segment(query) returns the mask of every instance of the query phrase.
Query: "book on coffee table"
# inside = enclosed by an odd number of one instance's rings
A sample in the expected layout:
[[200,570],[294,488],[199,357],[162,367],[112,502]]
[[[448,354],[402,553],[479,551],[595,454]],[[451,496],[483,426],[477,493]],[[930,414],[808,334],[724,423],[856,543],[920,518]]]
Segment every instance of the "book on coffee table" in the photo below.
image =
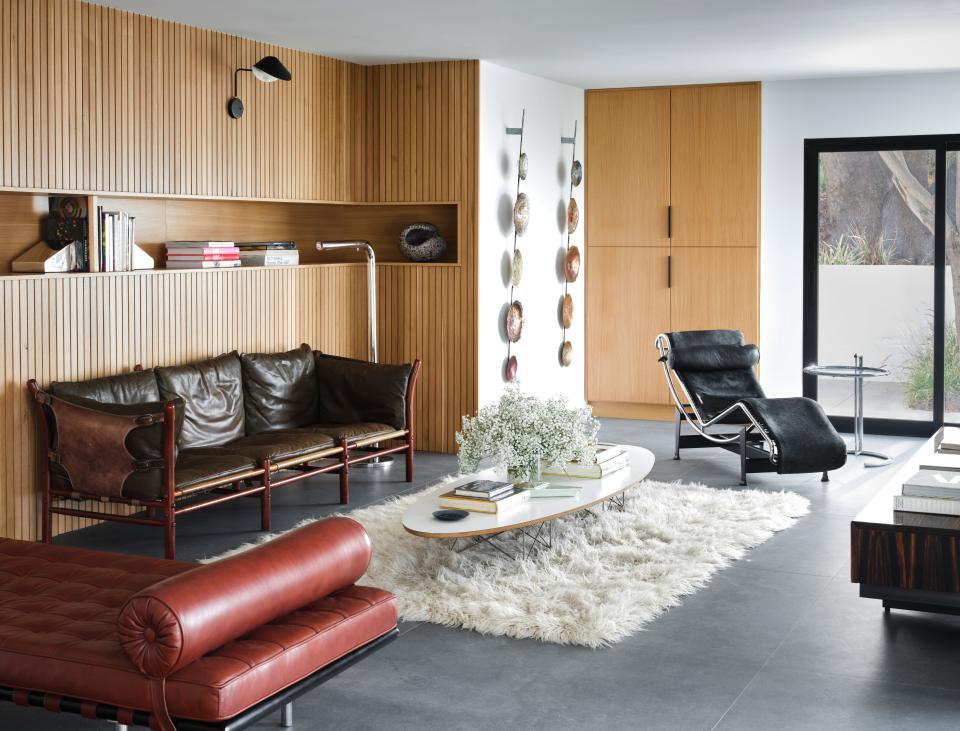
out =
[[453,491],[459,496],[492,499],[497,495],[510,491],[513,487],[512,483],[506,482],[487,480],[474,480],[458,487]]
[[530,491],[512,489],[508,492],[499,494],[492,499],[459,496],[454,489],[439,496],[439,505],[443,508],[461,509],[474,512],[491,513],[500,513],[515,507],[527,500]]

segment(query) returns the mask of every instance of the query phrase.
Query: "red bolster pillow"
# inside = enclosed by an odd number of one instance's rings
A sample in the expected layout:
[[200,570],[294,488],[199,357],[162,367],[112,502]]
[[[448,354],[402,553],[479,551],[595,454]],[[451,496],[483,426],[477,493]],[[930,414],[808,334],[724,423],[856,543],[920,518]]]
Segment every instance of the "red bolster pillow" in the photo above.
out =
[[371,555],[370,541],[362,526],[351,518],[335,517],[313,523],[245,552],[188,571],[141,590],[126,602],[118,618],[119,640],[139,671],[153,678],[166,677],[213,650],[276,618],[285,615],[356,582],[366,571]]

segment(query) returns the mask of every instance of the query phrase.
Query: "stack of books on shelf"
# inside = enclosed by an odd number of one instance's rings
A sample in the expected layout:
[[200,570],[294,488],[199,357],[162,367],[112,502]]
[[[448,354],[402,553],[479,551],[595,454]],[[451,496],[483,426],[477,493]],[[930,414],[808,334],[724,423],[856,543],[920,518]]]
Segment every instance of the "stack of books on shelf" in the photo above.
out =
[[239,255],[242,266],[294,266],[299,264],[299,252],[294,242],[238,242]]
[[132,271],[134,267],[135,229],[135,219],[122,211],[108,211],[97,205],[96,229],[90,239],[87,255],[89,272],[100,272]]
[[221,241],[173,241],[166,243],[166,268],[171,269],[195,269],[234,268],[240,266],[240,250],[233,242]]
[[518,489],[511,483],[486,480],[474,480],[439,496],[439,505],[443,508],[448,508],[487,513],[500,513],[515,507],[526,500],[529,494],[528,490]]
[[556,475],[568,477],[593,478],[597,479],[605,477],[629,466],[629,455],[621,446],[607,443],[598,443],[596,450],[596,459],[593,463],[570,462],[563,464],[545,464],[542,469],[542,475]]
[[894,510],[898,511],[960,516],[960,429],[953,427],[945,427],[944,436],[939,448],[939,454],[934,454],[922,461],[918,472],[904,482],[901,495],[894,495]]

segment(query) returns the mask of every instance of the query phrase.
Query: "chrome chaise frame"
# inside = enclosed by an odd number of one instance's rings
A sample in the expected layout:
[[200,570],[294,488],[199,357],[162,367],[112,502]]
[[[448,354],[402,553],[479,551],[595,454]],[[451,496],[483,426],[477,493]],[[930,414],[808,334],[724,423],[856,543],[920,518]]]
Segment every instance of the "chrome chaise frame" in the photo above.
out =
[[[734,403],[709,420],[704,419],[690,395],[683,380],[672,368],[669,363],[670,343],[666,333],[660,333],[654,341],[659,353],[659,358],[675,408],[675,460],[680,460],[680,447],[691,448],[718,447],[739,454],[741,471],[740,485],[747,485],[746,473],[769,472],[778,470],[777,446],[771,436],[742,402]],[[744,417],[743,423],[726,424],[737,429],[735,433],[712,434],[707,431],[710,427],[717,426],[738,410]],[[681,435],[681,427],[684,421],[697,433],[690,435]],[[683,395],[677,392],[678,383]]]

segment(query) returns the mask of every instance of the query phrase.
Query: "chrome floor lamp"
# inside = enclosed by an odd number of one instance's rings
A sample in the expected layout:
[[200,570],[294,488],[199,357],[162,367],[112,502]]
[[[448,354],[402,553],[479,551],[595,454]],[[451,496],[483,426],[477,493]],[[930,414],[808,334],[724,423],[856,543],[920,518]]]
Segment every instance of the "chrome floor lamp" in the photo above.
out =
[[[324,252],[343,249],[364,252],[367,260],[368,316],[370,361],[374,363],[378,363],[377,332],[376,286],[376,259],[374,249],[367,240],[342,240],[340,241],[321,241],[316,243],[316,247],[319,252]],[[385,455],[354,465],[354,468],[366,467],[389,466],[393,459],[393,455]],[[377,443],[371,446],[375,452],[379,447]]]

